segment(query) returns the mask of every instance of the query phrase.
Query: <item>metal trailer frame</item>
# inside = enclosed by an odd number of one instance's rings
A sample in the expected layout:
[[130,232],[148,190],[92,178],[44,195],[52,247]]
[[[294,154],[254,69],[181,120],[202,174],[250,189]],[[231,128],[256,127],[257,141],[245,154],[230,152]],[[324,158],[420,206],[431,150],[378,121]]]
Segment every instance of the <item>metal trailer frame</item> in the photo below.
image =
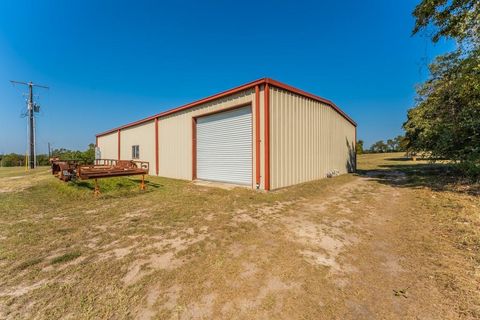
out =
[[113,177],[137,175],[142,175],[140,190],[144,190],[146,189],[144,176],[149,173],[149,162],[142,161],[107,159],[96,159],[94,165],[82,165],[80,160],[66,160],[52,159],[52,174],[57,176],[61,180],[66,182],[76,178],[83,180],[95,179],[95,184],[94,195],[96,196],[100,194],[100,190],[97,179]]

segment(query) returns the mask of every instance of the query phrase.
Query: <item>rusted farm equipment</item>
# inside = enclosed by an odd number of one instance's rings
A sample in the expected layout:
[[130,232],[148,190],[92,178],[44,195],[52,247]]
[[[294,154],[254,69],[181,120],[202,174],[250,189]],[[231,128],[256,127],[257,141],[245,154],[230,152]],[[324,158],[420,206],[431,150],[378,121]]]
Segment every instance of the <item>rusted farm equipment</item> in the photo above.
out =
[[57,158],[53,158],[51,159],[50,160],[51,164],[52,174],[56,176],[61,180],[66,182],[76,178],[76,170],[78,166],[81,162],[80,160],[60,160]]
[[144,177],[149,171],[149,162],[128,160],[100,159],[95,160],[95,164],[91,165],[81,164],[81,161],[77,160],[62,160],[53,158],[55,159],[51,159],[52,169],[52,174],[56,175],[58,178],[64,181],[70,181],[78,178],[82,180],[94,179],[95,183],[94,196],[100,194],[100,191],[97,179],[113,177],[137,175],[142,175],[142,179],[140,187],[141,190],[145,190],[145,182]]

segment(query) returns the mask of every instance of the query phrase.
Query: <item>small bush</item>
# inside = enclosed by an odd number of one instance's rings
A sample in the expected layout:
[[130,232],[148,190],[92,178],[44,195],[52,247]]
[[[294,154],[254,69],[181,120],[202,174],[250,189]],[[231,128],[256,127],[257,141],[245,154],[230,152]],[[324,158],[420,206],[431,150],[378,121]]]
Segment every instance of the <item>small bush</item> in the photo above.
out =
[[473,181],[480,181],[480,163],[472,161],[465,161],[458,164],[457,165],[458,170],[465,176]]

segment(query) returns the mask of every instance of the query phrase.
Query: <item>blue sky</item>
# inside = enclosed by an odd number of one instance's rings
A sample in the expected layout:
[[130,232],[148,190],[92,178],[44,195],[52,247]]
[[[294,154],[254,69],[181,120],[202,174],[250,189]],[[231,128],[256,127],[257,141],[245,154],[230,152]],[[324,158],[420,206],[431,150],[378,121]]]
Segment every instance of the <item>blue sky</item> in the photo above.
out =
[[11,86],[9,80],[32,81],[50,86],[51,90],[37,90],[42,110],[37,119],[37,148],[41,153],[47,151],[47,141],[57,148],[85,149],[97,133],[263,77],[270,77],[332,100],[358,122],[358,137],[368,144],[400,134],[407,110],[414,102],[415,86],[428,76],[425,61],[454,47],[451,41],[433,45],[425,37],[411,37],[413,22],[411,12],[419,0],[311,1],[40,1],[3,0],[0,4],[0,153],[17,152],[24,153],[26,149],[26,119],[19,117],[25,106],[23,95],[25,88]]

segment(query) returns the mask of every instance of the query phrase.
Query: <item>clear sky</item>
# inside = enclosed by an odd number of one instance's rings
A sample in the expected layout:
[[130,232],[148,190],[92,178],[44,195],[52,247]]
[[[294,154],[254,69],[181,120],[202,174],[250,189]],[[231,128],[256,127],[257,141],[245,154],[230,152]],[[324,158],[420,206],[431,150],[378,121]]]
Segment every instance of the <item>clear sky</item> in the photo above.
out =
[[415,86],[427,77],[426,62],[436,55],[452,49],[453,43],[430,44],[428,39],[419,36],[411,37],[413,22],[411,12],[419,0],[268,1],[38,1],[4,0],[0,2],[0,153],[26,152],[26,119],[19,116],[25,108],[24,88],[11,86],[9,80],[33,81],[51,86],[50,91],[38,90],[41,110],[37,120],[37,150],[45,153],[48,141],[56,148],[84,149],[95,140],[96,133],[199,99],[262,77],[270,77],[334,101],[358,123],[358,137],[368,144],[402,134],[401,126],[405,119],[407,110],[414,102]]

